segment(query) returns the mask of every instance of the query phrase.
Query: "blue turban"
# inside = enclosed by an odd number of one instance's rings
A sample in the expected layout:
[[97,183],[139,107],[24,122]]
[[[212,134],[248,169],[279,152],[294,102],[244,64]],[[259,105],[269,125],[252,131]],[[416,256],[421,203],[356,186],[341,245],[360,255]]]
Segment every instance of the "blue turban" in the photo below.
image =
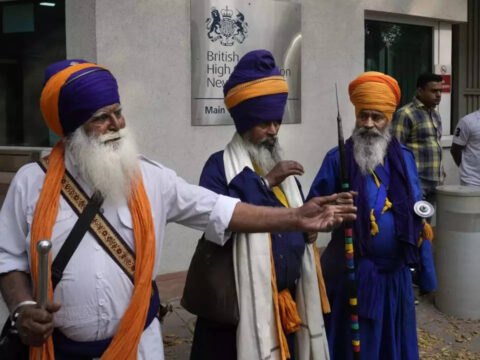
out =
[[260,123],[270,121],[277,121],[281,124],[288,95],[288,88],[286,82],[281,75],[279,70],[276,65],[272,54],[266,50],[255,50],[246,54],[241,58],[224,87],[225,103],[234,121],[238,133],[242,134]]
[[48,126],[56,133],[61,136],[67,136],[90,119],[95,112],[103,107],[120,102],[117,83],[114,77],[107,69],[83,60],[65,60],[50,65],[45,71],[45,83],[40,101],[42,112]]

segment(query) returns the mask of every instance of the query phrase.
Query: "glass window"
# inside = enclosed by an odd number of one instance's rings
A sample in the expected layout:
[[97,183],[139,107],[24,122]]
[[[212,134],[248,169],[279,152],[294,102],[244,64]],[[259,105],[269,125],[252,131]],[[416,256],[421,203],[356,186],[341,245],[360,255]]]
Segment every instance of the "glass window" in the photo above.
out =
[[433,35],[433,28],[428,26],[421,26],[370,20],[365,20],[365,71],[379,71],[387,74],[395,78],[398,82],[402,92],[402,96],[399,107],[411,101],[415,93],[417,77],[423,72],[432,71]]
[[66,53],[65,22],[65,0],[54,0],[49,2],[29,1],[12,1],[0,2],[0,140],[0,146],[50,146],[55,142],[55,138],[49,131],[43,121],[39,106],[39,100],[44,80],[44,72],[47,65],[53,62],[65,59]]

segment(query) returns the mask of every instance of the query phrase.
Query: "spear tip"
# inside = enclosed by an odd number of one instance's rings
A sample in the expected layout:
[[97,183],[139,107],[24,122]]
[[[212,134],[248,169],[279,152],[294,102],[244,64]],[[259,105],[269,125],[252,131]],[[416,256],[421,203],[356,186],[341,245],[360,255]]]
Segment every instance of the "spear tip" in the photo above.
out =
[[337,87],[337,83],[335,83],[335,91],[336,95],[337,109],[337,119],[340,118],[339,105],[338,94]]

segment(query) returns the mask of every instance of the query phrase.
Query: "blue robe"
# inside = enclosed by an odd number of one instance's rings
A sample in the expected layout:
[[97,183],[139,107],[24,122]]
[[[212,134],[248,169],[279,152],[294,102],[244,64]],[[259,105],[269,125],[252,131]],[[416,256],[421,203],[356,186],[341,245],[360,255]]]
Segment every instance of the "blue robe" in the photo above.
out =
[[[220,194],[238,198],[245,202],[256,205],[263,206],[284,207],[269,188],[265,186],[260,177],[250,168],[246,167],[227,184],[223,159],[223,150],[210,156],[203,169],[200,179],[200,185]],[[300,277],[302,260],[305,249],[304,233],[300,232],[291,232],[287,233],[271,233],[273,254],[277,281],[278,292],[288,288],[294,298],[295,292],[296,280]],[[236,327],[228,325],[215,323],[207,319],[198,318],[196,325],[192,347],[191,360],[204,359],[236,359]],[[290,334],[287,338],[292,356],[293,354],[294,334]],[[301,184],[297,183],[301,192]]]
[[[417,341],[414,300],[410,270],[396,232],[394,213],[391,209],[376,217],[379,232],[371,238],[370,245],[363,248],[363,256],[356,252],[356,278],[358,293],[361,357],[364,360],[415,360],[419,358]],[[321,258],[322,268],[332,312],[324,316],[329,344],[331,360],[349,360],[353,358],[350,327],[348,297],[348,283],[344,252],[343,228],[334,231],[332,238]],[[339,176],[339,153],[337,147],[328,152],[318,173],[315,178],[307,198],[326,195],[341,191]],[[403,156],[408,177],[415,201],[421,199],[421,190],[418,179],[415,161],[412,155],[406,148],[402,147]],[[366,198],[369,210],[375,207],[379,190],[372,175],[365,176]],[[385,166],[379,165],[374,172],[389,177],[388,161]]]

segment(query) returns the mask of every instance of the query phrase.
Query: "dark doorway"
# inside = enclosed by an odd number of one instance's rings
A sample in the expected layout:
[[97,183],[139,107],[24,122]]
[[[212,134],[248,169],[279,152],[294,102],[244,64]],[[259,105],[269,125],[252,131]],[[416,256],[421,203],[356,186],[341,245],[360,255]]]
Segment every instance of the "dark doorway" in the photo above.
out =
[[65,59],[66,53],[65,24],[65,0],[53,0],[47,3],[36,1],[9,1],[0,3],[0,134],[0,146],[28,146],[32,147],[52,145],[53,139],[42,118],[39,106],[39,101],[44,79],[44,72],[47,65],[55,61]]
[[433,28],[428,26],[422,26],[370,20],[365,20],[365,71],[379,71],[387,74],[395,78],[398,82],[401,89],[402,96],[399,108],[410,101],[414,95],[416,86],[416,79],[423,72],[432,71],[433,37]]

